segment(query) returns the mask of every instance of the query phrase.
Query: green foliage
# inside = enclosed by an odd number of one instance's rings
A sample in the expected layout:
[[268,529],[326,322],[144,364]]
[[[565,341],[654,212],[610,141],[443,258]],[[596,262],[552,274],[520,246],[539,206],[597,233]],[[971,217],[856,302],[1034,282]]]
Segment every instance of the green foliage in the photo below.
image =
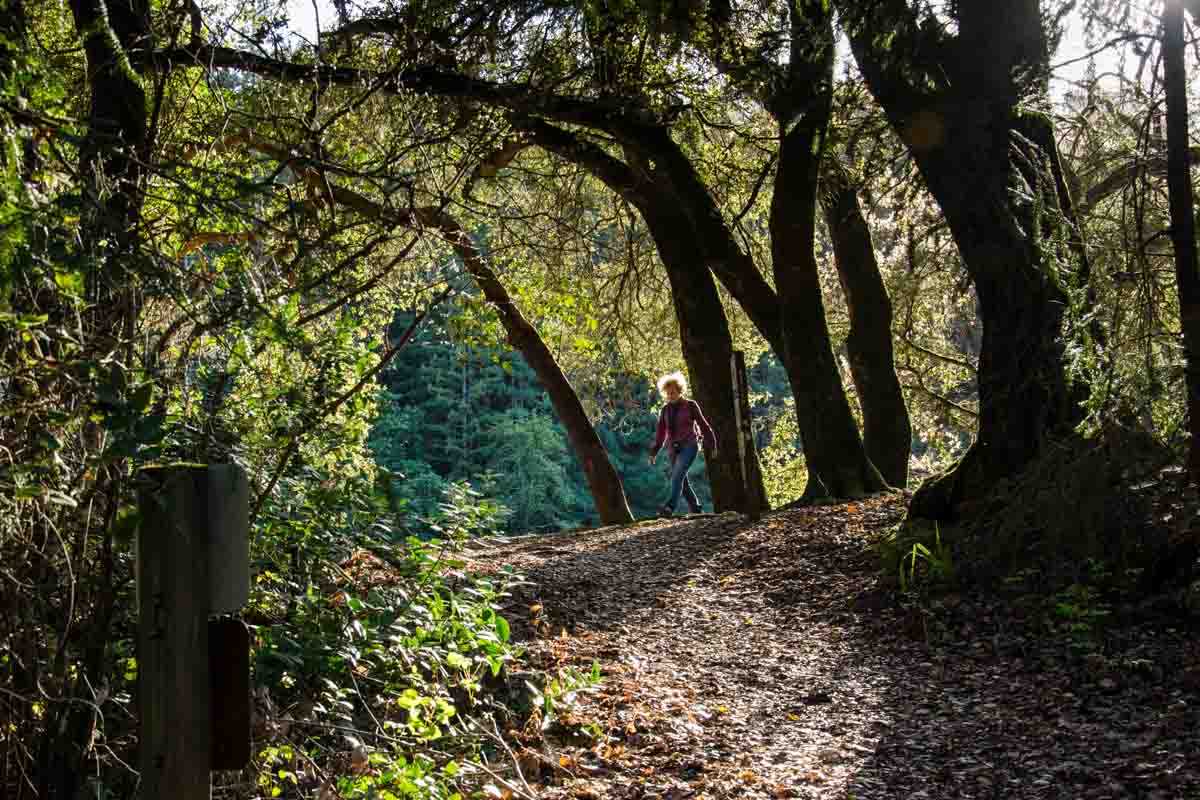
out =
[[1105,622],[1112,612],[1111,605],[1102,599],[1101,594],[1096,587],[1079,583],[1073,584],[1052,597],[1049,618],[1050,627],[1065,634],[1078,646],[1086,648],[1093,645]]
[[774,508],[800,498],[807,484],[808,474],[805,459],[801,448],[798,427],[794,411],[794,400],[788,397],[779,409],[771,409],[763,427],[769,431],[770,438],[767,446],[760,451],[760,464],[768,499]]
[[949,544],[942,539],[940,525],[935,523],[932,530],[912,523],[905,523],[890,530],[876,542],[875,547],[884,574],[896,574],[902,592],[919,591],[934,587],[954,586],[956,579],[953,553]]
[[[310,496],[311,516],[291,504],[269,506],[254,541],[257,570],[248,617],[275,620],[253,626],[255,684],[270,688],[266,700],[272,708],[304,708],[294,717],[300,729],[283,742],[271,742],[255,756],[260,789],[269,796],[295,797],[312,777],[294,765],[324,758],[327,750],[351,750],[351,774],[337,775],[336,786],[347,797],[456,798],[462,766],[476,756],[476,743],[465,734],[470,715],[495,707],[487,688],[521,652],[498,608],[520,577],[507,571],[488,577],[464,575],[456,553],[472,538],[494,532],[500,511],[463,485],[451,484],[425,538],[404,535],[370,507],[370,485],[362,484],[352,497]],[[295,554],[290,563],[278,561],[281,549]]]
[[541,730],[545,730],[561,719],[564,713],[572,709],[578,701],[578,695],[591,691],[598,687],[602,679],[598,662],[593,661],[590,671],[585,672],[574,667],[568,666],[559,668],[555,675],[548,676],[540,688],[526,680],[526,686],[530,693],[531,702],[540,719]]

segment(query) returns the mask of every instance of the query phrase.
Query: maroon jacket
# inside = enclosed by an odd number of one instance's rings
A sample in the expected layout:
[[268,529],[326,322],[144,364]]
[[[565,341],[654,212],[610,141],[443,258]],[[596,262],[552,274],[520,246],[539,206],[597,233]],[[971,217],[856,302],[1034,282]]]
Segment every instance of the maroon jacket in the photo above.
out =
[[[698,441],[697,428],[702,432],[704,444],[715,447],[716,439],[713,430],[703,415],[699,406],[694,400],[686,399],[673,404],[665,404],[660,412],[654,443],[650,452],[655,455],[668,439],[674,442],[691,443]],[[674,418],[668,432],[668,410],[674,404]]]

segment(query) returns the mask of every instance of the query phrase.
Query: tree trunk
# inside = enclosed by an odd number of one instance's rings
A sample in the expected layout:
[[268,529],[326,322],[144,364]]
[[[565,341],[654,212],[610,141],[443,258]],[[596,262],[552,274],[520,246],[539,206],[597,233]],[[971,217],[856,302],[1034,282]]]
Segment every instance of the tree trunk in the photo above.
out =
[[[1005,478],[1014,475],[1040,454],[1048,437],[1068,429],[1078,413],[1067,384],[1064,365],[1063,324],[1066,296],[1058,282],[1057,258],[1061,257],[1039,233],[1047,223],[1048,211],[1058,207],[1048,166],[1035,184],[1027,181],[1008,157],[1009,146],[1035,166],[1044,158],[1028,139],[1017,140],[1018,120],[1001,125],[990,164],[982,148],[956,147],[943,159],[925,159],[927,182],[944,210],[977,293],[983,330],[978,372],[980,413],[977,439],[960,464],[949,473],[922,486],[913,499],[911,513],[920,517],[951,518],[969,509],[962,505]],[[1036,204],[1022,205],[1009,182],[1018,182],[1033,190]],[[955,126],[948,129],[948,137],[955,137]]]
[[566,431],[574,453],[581,464],[602,523],[607,525],[633,522],[620,477],[575,391],[537,330],[523,315],[461,226],[447,212],[420,208],[415,214],[423,223],[439,230],[455,249],[486,298],[496,310],[511,345],[519,351],[538,377]]
[[549,396],[588,481],[593,500],[603,524],[624,524],[633,520],[620,478],[578,397],[544,340],[511,299],[505,288],[456,219],[442,209],[427,207],[406,211],[387,208],[367,197],[344,187],[328,184],[321,174],[296,163],[291,154],[276,145],[245,134],[249,146],[297,169],[302,178],[338,203],[351,208],[366,217],[414,229],[433,229],[450,244],[497,313],[511,345],[518,350],[537,376]]
[[824,126],[812,128],[797,124],[790,133],[783,135],[770,216],[771,243],[776,285],[782,305],[785,349],[782,357],[793,382],[797,418],[810,479],[803,496],[857,497],[885,488],[884,480],[868,458],[841,381],[828,332],[814,248],[817,177],[822,150],[817,137],[824,137]]
[[1167,114],[1168,184],[1172,243],[1174,249],[1181,324],[1184,348],[1186,404],[1189,435],[1188,469],[1193,481],[1200,481],[1200,265],[1197,260],[1187,101],[1187,83],[1183,28],[1183,10],[1179,0],[1166,0],[1163,17],[1164,33],[1163,51]]
[[[918,158],[931,190],[943,209],[978,296],[983,332],[978,371],[980,412],[977,441],[952,471],[923,485],[913,499],[911,511],[916,516],[948,519],[970,509],[963,505],[1006,477],[1014,475],[1040,454],[1048,437],[1068,429],[1077,416],[1077,406],[1068,388],[1064,366],[1063,321],[1067,298],[1059,282],[1058,260],[1064,257],[1042,233],[1054,220],[1058,199],[1045,153],[1020,133],[1026,125],[1005,108],[992,111],[993,127],[990,132],[968,113],[949,120],[947,140],[963,137],[963,145],[945,147],[936,157]],[[970,147],[968,141],[979,142],[981,132],[993,135],[989,146]],[[1022,202],[1014,186],[1023,186],[1035,202]],[[1012,151],[1026,162],[1020,167],[1013,162]]]
[[868,456],[889,485],[901,488],[907,486],[911,439],[911,423],[895,368],[892,337],[892,306],[882,279],[868,227],[857,196],[843,167],[835,162],[827,161],[820,194],[825,218],[833,243],[836,267],[849,312],[850,328],[846,343],[852,374],[862,411],[865,448]]
[[771,109],[777,118],[780,140],[770,214],[771,251],[776,289],[779,296],[784,345],[783,360],[792,382],[798,423],[810,480],[803,497],[857,497],[886,488],[885,481],[867,456],[845,392],[829,336],[815,251],[817,192],[831,112],[833,68],[833,31],[828,9],[819,3],[797,3],[791,17],[792,45],[788,87],[772,98]]
[[[150,46],[149,5],[141,0],[72,0],[70,6],[77,35],[84,45],[90,99],[87,130],[80,152],[80,180],[84,203],[81,227],[82,246],[89,261],[85,278],[89,307],[84,317],[85,343],[98,361],[111,360],[120,392],[133,362],[130,347],[139,305],[135,275],[139,259],[140,216],[144,195],[144,167],[148,160],[149,137],[145,90],[130,60]],[[104,684],[115,604],[113,541],[105,522],[92,522],[97,528],[87,531],[84,551],[74,555],[84,574],[74,577],[79,607],[73,611],[88,622],[68,641],[61,642],[72,673],[61,703],[52,704],[53,717],[46,720],[38,777],[42,796],[56,800],[74,800],[87,776],[97,715],[92,701],[94,687]],[[96,470],[96,502],[90,519],[111,521],[120,498],[122,480],[120,466]],[[92,422],[84,430],[85,445],[99,458],[104,440],[98,424]]]
[[[713,428],[720,453],[716,459],[708,449],[705,453],[715,512],[744,511],[751,506],[747,492],[757,492],[761,509],[769,508],[760,470],[748,465],[747,475],[753,486],[744,486],[738,458],[738,435],[733,412],[735,400],[730,365],[733,349],[724,309],[711,274],[707,269],[696,269],[695,240],[680,233],[686,229],[676,210],[665,204],[661,207],[644,209],[643,215],[655,240],[670,281],[683,352],[690,379],[691,391]],[[756,460],[756,454],[746,454]]]
[[925,482],[914,496],[910,510],[914,516],[947,519],[969,511],[971,502],[1002,480],[1016,474],[1041,453],[1048,438],[1068,430],[1078,415],[1077,399],[1069,391],[1064,365],[1063,322],[1067,298],[1059,281],[1072,271],[1063,262],[1077,264],[1079,254],[1052,233],[1066,222],[1053,170],[1053,138],[1049,120],[1029,111],[1029,97],[1045,94],[1047,47],[1038,0],[1014,0],[1004,4],[981,0],[957,4],[957,34],[925,24],[908,3],[840,0],[839,11],[866,82],[913,155],[929,189],[943,211],[978,296],[983,335],[978,375],[980,410],[977,440],[958,465],[943,477]]

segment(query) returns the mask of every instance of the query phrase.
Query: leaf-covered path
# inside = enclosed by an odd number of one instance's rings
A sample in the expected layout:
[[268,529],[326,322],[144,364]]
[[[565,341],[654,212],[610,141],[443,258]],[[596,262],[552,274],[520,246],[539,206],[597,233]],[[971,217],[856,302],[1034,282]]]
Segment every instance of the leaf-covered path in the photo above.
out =
[[598,740],[523,732],[526,749],[519,759],[531,795],[543,798],[1053,798],[1200,797],[1200,651],[1187,630],[1139,625],[1110,628],[1089,645],[1033,632],[1036,615],[969,596],[951,595],[939,601],[936,615],[901,608],[877,588],[878,572],[866,542],[903,515],[900,497],[884,497],[851,504],[778,512],[753,525],[734,515],[694,517],[527,539],[471,553],[471,564],[480,570],[512,565],[532,582],[507,612],[528,635],[532,655],[546,666],[599,663],[606,680],[562,721],[561,730],[589,724],[604,733]]

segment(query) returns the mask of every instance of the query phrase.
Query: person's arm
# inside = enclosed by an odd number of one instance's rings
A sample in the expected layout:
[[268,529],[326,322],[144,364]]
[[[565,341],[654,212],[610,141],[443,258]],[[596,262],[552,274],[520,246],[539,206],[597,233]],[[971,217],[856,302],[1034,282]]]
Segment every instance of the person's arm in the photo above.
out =
[[653,463],[666,438],[667,432],[666,427],[665,409],[660,412],[658,420],[655,439],[650,451],[649,456],[650,462]]
[[704,443],[710,447],[715,454],[717,446],[717,440],[714,431],[704,416],[697,402],[691,400],[689,402],[694,416],[701,429]]

